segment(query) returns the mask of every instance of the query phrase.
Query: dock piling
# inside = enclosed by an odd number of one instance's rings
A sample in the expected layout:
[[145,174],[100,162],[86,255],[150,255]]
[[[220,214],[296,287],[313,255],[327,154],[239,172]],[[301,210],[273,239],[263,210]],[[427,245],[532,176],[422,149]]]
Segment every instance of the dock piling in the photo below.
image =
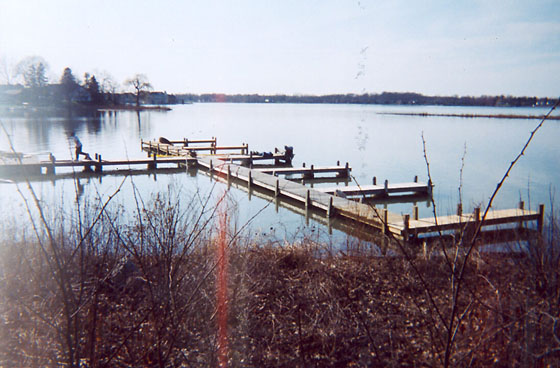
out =
[[383,222],[382,226],[383,230],[383,234],[386,235],[388,234],[388,212],[387,208],[383,208],[385,209],[382,209],[382,222]]
[[103,168],[102,165],[102,159],[101,155],[96,153],[95,155],[97,159],[97,164],[95,166],[95,172],[101,172]]
[[[524,201],[520,201],[519,204],[519,210],[523,211],[521,212],[523,213],[525,208],[525,204]],[[518,226],[520,229],[523,228],[523,221],[520,220]]]
[[545,210],[544,204],[540,204],[539,207],[538,217],[537,222],[537,229],[540,234],[542,234],[544,221],[544,208]]
[[408,242],[409,237],[410,223],[410,216],[409,214],[405,214],[404,216],[403,214],[403,222],[404,226],[403,233],[404,241],[407,242]]
[[478,228],[478,224],[479,224],[481,219],[480,218],[480,207],[476,207],[474,210],[474,218],[475,224]]
[[153,157],[153,162],[150,164],[148,164],[148,169],[153,169],[154,171],[157,167],[157,154],[153,154],[152,159]]

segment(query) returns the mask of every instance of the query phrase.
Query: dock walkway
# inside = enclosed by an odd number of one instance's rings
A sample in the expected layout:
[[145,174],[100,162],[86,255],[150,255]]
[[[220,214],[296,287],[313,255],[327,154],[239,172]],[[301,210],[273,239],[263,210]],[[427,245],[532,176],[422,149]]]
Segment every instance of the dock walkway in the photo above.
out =
[[[461,230],[468,226],[480,223],[480,211],[476,210],[473,214],[454,215],[438,217],[436,222],[435,218],[411,219],[409,215],[400,215],[349,199],[329,194],[330,190],[309,188],[304,185],[288,180],[270,175],[265,172],[229,163],[219,158],[207,156],[198,158],[198,164],[211,172],[224,176],[229,180],[235,178],[246,183],[249,189],[255,186],[271,191],[275,197],[284,196],[295,200],[303,204],[306,209],[316,208],[324,211],[326,217],[340,216],[377,229],[386,234],[390,233],[394,236],[407,241],[422,234],[451,230]],[[521,209],[490,211],[482,225],[487,226],[506,224],[519,224],[530,221],[537,221],[539,230],[541,230],[545,207],[541,205],[538,212]],[[405,185],[401,188],[422,188],[422,183],[408,183],[412,186]]]
[[144,159],[110,160],[104,160],[100,155],[96,155],[96,160],[87,159],[81,160],[39,160],[16,162],[4,163],[0,164],[0,175],[3,176],[28,176],[45,174],[49,175],[56,174],[56,168],[81,168],[85,171],[94,171],[99,172],[103,171],[104,167],[114,167],[129,168],[133,167],[144,166],[148,169],[155,169],[161,164],[173,164],[178,166],[190,166],[196,164],[196,159],[188,157],[161,157],[153,156],[152,158]]

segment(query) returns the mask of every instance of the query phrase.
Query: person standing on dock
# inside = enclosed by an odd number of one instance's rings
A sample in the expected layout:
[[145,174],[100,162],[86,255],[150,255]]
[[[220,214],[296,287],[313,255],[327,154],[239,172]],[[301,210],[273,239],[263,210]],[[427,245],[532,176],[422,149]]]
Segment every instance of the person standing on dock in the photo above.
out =
[[76,133],[72,133],[71,136],[72,140],[73,138],[75,149],[75,154],[76,160],[79,160],[79,156],[82,155],[84,155],[86,159],[91,160],[91,158],[88,153],[84,153],[82,150],[82,144],[78,137],[74,134]]

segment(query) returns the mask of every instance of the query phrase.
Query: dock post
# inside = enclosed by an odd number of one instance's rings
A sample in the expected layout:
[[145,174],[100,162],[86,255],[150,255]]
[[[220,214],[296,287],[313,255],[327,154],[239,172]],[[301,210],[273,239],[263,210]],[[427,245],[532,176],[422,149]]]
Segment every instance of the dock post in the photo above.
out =
[[309,210],[311,205],[310,194],[310,190],[308,189],[306,190],[305,201],[305,208],[307,212]]
[[427,187],[428,191],[428,195],[431,196],[432,196],[433,187],[431,179],[429,179],[428,182],[428,189]]
[[389,193],[388,188],[388,180],[385,180],[384,185],[384,193],[386,197]]
[[157,167],[157,156],[155,152],[152,156],[153,158],[153,162],[148,164],[148,170],[155,170]]
[[227,168],[227,179],[228,183],[230,182],[231,178],[231,167],[228,163]]
[[333,200],[333,196],[330,196],[327,210],[327,218],[332,218],[334,215]]
[[540,204],[539,207],[539,212],[537,222],[537,229],[540,234],[542,234],[544,222],[544,208],[545,210],[544,204]]
[[388,211],[385,207],[382,211],[383,232],[384,235],[388,234]]
[[349,164],[350,163],[346,162],[345,167],[346,177],[349,177],[350,175],[350,171]]
[[457,216],[461,217],[463,213],[462,203],[458,203],[457,206]]
[[[523,215],[524,211],[525,204],[524,201],[520,201],[519,204],[519,210],[521,210],[521,215]],[[523,222],[524,221],[520,220],[518,225],[520,229],[523,228]]]
[[102,170],[102,156],[97,154],[96,153],[97,160],[97,164],[95,166],[95,172],[101,172]]
[[413,218],[414,220],[418,220],[419,218],[419,209],[417,205],[414,205],[413,208]]
[[251,190],[252,180],[252,170],[249,170],[248,175],[248,189]]
[[372,180],[372,184],[375,185],[377,185],[377,179],[375,175]]
[[209,168],[210,173],[212,173],[213,169],[213,163],[212,159],[210,159],[210,163]]
[[414,177],[414,183],[418,183],[418,177],[416,174]]
[[279,179],[276,179],[275,184],[275,197],[278,197],[280,193],[279,183]]
[[404,216],[403,214],[403,220],[404,226],[403,235],[405,243],[408,242],[409,238],[410,220],[410,216],[409,214],[405,214]]
[[478,207],[474,209],[474,220],[477,227],[480,221],[480,207]]
[[51,163],[51,164],[47,166],[46,170],[46,174],[49,175],[54,175],[55,173],[55,165],[56,159],[54,155],[51,154],[53,153],[49,153],[49,159]]
[[315,165],[311,164],[309,172],[303,174],[303,178],[306,179],[310,179],[314,178],[314,166]]

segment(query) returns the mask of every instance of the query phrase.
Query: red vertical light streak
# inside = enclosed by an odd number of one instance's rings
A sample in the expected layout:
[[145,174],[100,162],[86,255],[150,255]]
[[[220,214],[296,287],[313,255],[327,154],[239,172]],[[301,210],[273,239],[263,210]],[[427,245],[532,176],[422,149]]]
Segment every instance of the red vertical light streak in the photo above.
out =
[[228,332],[227,325],[228,307],[227,292],[228,270],[227,233],[228,225],[228,219],[227,202],[224,194],[218,205],[222,207],[219,212],[218,243],[216,249],[217,264],[216,273],[217,271],[216,280],[217,321],[218,333],[218,366],[223,368],[227,367],[228,355]]

